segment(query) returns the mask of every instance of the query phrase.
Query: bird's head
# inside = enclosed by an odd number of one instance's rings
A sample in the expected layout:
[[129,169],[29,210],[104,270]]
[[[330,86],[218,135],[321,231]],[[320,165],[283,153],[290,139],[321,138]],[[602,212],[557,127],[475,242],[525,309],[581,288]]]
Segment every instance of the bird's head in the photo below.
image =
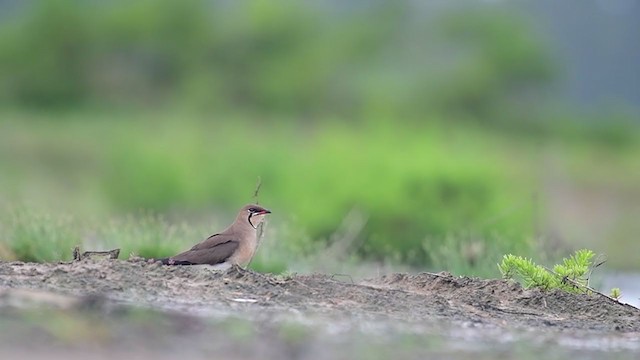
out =
[[266,215],[271,213],[271,211],[262,207],[254,204],[250,204],[243,207],[240,212],[239,216],[244,217],[254,229],[263,221]]

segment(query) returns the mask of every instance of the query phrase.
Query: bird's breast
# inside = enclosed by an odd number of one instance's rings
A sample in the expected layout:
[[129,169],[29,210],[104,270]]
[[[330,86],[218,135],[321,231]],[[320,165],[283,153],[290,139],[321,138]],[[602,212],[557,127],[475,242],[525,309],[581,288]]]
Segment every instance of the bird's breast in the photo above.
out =
[[246,236],[245,241],[241,241],[235,254],[229,259],[231,263],[236,264],[242,266],[246,266],[250,262],[256,251],[257,245],[257,239],[255,233],[251,236]]

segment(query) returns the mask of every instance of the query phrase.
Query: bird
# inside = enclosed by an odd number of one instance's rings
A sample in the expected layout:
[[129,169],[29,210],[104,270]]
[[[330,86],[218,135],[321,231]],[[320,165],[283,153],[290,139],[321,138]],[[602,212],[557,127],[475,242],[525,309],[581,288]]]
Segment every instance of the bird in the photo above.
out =
[[210,236],[190,249],[174,256],[155,260],[165,265],[211,265],[216,270],[226,270],[235,265],[245,267],[249,264],[257,249],[258,242],[257,227],[271,211],[256,204],[248,204],[241,208],[234,222],[223,231]]

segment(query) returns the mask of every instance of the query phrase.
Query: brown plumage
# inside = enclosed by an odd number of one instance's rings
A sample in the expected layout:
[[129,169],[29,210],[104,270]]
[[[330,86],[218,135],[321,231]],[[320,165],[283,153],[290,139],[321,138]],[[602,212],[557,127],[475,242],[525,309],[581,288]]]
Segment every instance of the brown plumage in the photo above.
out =
[[192,247],[191,249],[171,257],[157,260],[167,265],[212,265],[219,269],[226,269],[233,265],[246,266],[250,261],[255,253],[258,243],[256,227],[263,221],[265,216],[272,212],[258,205],[250,204],[243,207],[238,214],[235,220],[228,228],[221,232],[210,236],[206,239]]

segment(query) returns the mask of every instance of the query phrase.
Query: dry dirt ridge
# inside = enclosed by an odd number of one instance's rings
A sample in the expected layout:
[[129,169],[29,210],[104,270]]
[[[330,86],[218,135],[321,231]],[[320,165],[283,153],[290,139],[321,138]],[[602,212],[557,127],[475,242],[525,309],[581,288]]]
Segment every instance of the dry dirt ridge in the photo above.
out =
[[222,273],[198,267],[172,267],[132,260],[84,260],[70,263],[44,264],[13,262],[0,262],[0,308],[34,301],[40,303],[67,301],[93,302],[97,299],[116,304],[130,304],[148,306],[157,309],[206,315],[227,314],[263,315],[268,314],[299,314],[339,319],[347,317],[364,320],[384,319],[408,323],[458,324],[469,327],[575,330],[609,333],[640,333],[640,309],[596,295],[578,295],[555,291],[523,290],[519,284],[503,280],[490,280],[453,276],[447,273],[393,274],[354,282],[350,277],[315,274],[303,275],[277,276],[234,268]]

